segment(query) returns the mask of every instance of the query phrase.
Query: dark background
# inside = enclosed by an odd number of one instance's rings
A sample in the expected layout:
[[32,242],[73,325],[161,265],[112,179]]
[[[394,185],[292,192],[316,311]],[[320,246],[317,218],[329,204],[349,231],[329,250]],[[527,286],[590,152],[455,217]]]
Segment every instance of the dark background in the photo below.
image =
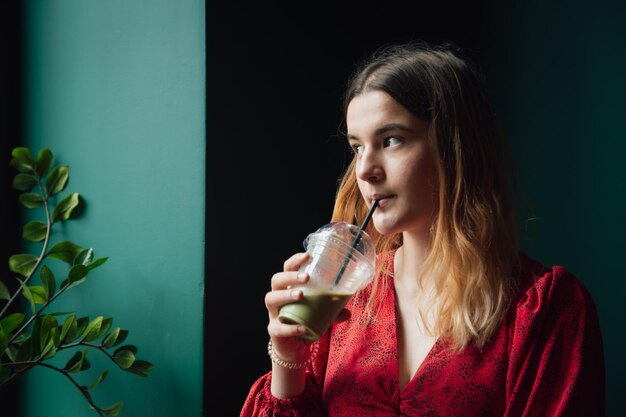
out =
[[430,41],[455,41],[487,67],[494,47],[484,9],[465,2],[415,3],[405,7],[394,1],[360,3],[328,2],[260,3],[243,7],[237,3],[207,2],[207,197],[206,350],[205,375],[207,386],[218,386],[217,392],[207,387],[207,413],[219,406],[222,415],[238,415],[248,390],[256,378],[268,371],[270,365],[265,348],[267,340],[267,314],[262,301],[272,274],[279,271],[288,256],[302,250],[302,241],[306,235],[330,220],[337,181],[349,160],[345,139],[338,134],[342,117],[340,108],[343,88],[356,63],[382,44],[420,39]]
[[[0,232],[1,238],[0,253],[2,281],[6,284],[10,291],[14,290],[16,281],[8,278],[10,273],[8,266],[8,259],[10,255],[18,253],[20,230],[20,211],[17,202],[17,194],[12,187],[12,180],[16,173],[15,169],[8,166],[11,156],[11,149],[21,143],[22,135],[22,27],[21,21],[22,17],[21,2],[16,1],[0,2],[0,55],[2,59],[0,71],[0,148],[2,156],[0,164],[0,197],[3,214],[0,218]],[[16,416],[21,393],[20,382],[12,384],[0,391],[0,407],[3,416],[11,417]]]
[[255,5],[207,1],[207,220],[205,408],[209,414],[219,408],[221,415],[238,415],[251,384],[271,367],[266,351],[267,315],[263,301],[272,274],[282,269],[283,260],[300,249],[303,238],[330,219],[337,182],[348,160],[347,148],[338,132],[341,122],[340,101],[344,86],[356,63],[383,44],[415,40],[455,42],[482,68],[501,129],[510,140],[515,156],[515,175],[521,247],[545,264],[563,264],[576,273],[590,290],[599,307],[607,356],[607,416],[625,415],[626,408],[619,398],[625,390],[622,329],[624,316],[616,290],[625,290],[620,267],[606,259],[619,259],[624,246],[624,220],[616,208],[624,199],[624,176],[620,158],[613,152],[624,149],[622,129],[613,121],[626,115],[621,76],[625,69],[624,7],[615,1],[595,3],[551,1],[541,3],[507,4],[503,2],[400,2],[394,1],[289,3],[273,1]]

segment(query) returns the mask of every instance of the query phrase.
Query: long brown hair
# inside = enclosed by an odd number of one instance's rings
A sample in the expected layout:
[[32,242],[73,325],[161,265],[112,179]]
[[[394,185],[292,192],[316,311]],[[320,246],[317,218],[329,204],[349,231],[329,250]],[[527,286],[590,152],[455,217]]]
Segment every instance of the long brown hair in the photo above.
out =
[[[431,229],[431,249],[422,269],[421,277],[434,278],[436,295],[430,308],[435,308],[437,320],[431,331],[434,335],[448,337],[457,350],[472,343],[481,348],[497,328],[508,306],[513,282],[512,275],[518,261],[512,192],[503,166],[504,152],[503,141],[496,128],[493,113],[485,91],[480,73],[453,45],[432,45],[424,43],[385,46],[376,52],[358,68],[349,81],[344,98],[344,115],[351,100],[358,95],[375,90],[385,92],[418,118],[430,123],[432,133],[431,143],[438,171],[438,211]],[[332,221],[357,222],[365,216],[367,209],[357,188],[354,159],[345,172],[338,189]],[[370,223],[368,231],[375,241],[378,253],[386,253],[402,244],[402,234],[381,236]],[[375,319],[384,281],[377,278],[373,284],[368,306],[369,319]]]

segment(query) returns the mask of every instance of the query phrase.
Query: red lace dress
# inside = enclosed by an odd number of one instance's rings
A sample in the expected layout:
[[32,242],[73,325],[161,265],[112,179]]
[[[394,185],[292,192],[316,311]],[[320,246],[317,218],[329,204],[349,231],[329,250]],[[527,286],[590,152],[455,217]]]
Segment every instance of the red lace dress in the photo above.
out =
[[[523,255],[524,272],[515,302],[492,339],[481,351],[473,346],[455,354],[446,348],[446,341],[437,341],[411,380],[403,389],[399,390],[395,297],[392,277],[384,276],[390,283],[383,308],[375,323],[365,328],[349,321],[335,324],[319,342],[319,355],[307,370],[306,390],[301,396],[288,399],[277,399],[270,392],[271,372],[258,379],[251,388],[240,417],[272,416],[309,417],[386,417],[399,416],[416,417],[473,416],[538,417],[573,416],[590,417],[604,415],[604,363],[602,341],[595,305],[588,292],[570,272],[558,266],[548,269]],[[354,318],[363,306],[349,304]]]

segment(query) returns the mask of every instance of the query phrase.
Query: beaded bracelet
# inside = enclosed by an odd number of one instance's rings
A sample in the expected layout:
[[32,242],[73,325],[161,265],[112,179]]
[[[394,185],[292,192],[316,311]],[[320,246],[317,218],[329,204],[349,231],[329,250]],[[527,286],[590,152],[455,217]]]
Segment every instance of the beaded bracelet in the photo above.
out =
[[302,362],[289,362],[279,358],[273,348],[272,340],[270,338],[267,348],[268,354],[272,361],[280,366],[290,369],[299,369],[303,368],[311,363],[317,354],[319,348],[318,343],[314,343],[309,357],[306,361]]

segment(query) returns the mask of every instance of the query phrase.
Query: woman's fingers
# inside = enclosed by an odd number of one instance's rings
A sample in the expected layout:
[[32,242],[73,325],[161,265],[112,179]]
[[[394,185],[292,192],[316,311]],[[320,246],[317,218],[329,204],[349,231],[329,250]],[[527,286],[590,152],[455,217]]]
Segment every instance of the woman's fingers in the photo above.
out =
[[297,301],[302,298],[302,290],[298,289],[286,289],[284,290],[274,290],[267,293],[265,297],[265,304],[267,309],[270,314],[270,318],[277,316],[279,308],[283,305]]
[[280,272],[273,275],[271,282],[271,287],[273,291],[289,288],[293,286],[306,284],[309,278],[308,274],[304,272],[291,271],[289,272]]
[[271,337],[278,338],[286,338],[300,336],[307,332],[306,331],[305,327],[300,325],[290,324],[280,322],[278,315],[281,306],[300,300],[303,295],[302,290],[298,289],[286,289],[284,290],[279,290],[271,291],[266,294],[265,301],[266,307],[269,313],[270,320],[268,326],[268,332]]
[[306,253],[297,253],[285,261],[283,266],[284,270],[273,275],[271,281],[271,291],[266,294],[265,299],[265,304],[269,314],[268,334],[276,341],[277,348],[280,344],[281,351],[288,352],[294,351],[297,352],[307,347],[304,341],[298,337],[306,333],[305,327],[300,325],[283,323],[279,320],[278,315],[280,309],[283,305],[295,302],[302,299],[303,294],[302,290],[298,286],[306,284],[309,280],[309,275],[304,272],[299,272],[300,267],[307,262],[310,256]]
[[271,320],[267,328],[270,336],[274,338],[284,338],[300,336],[306,333],[306,329],[303,325],[288,324],[282,323],[277,319]]
[[300,267],[302,265],[308,260],[309,255],[305,252],[301,253],[298,253],[292,256],[284,262],[283,269],[285,271],[297,271]]

